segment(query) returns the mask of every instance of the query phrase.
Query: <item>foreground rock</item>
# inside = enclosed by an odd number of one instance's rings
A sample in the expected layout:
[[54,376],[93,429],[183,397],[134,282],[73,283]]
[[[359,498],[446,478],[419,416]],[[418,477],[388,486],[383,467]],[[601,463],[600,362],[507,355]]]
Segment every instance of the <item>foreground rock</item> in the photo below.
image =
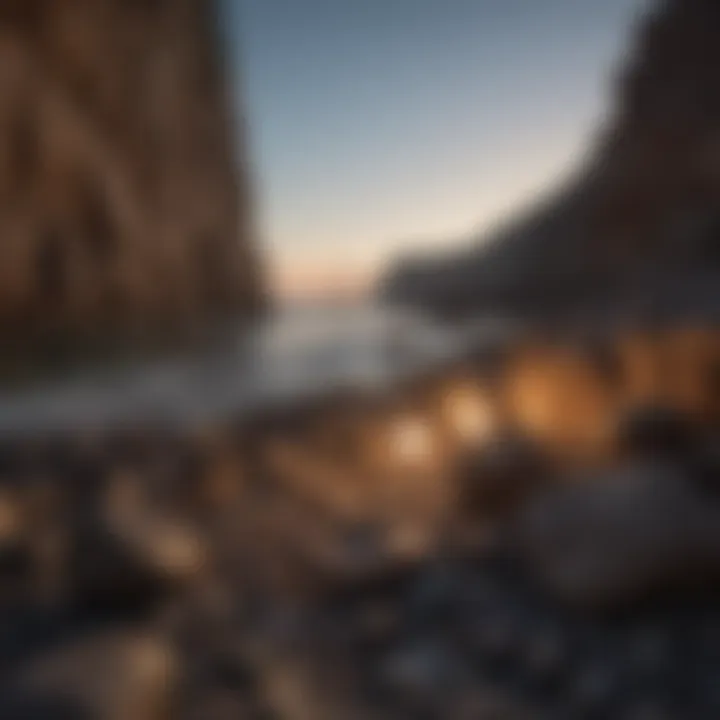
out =
[[[709,586],[719,584],[717,462],[711,427],[674,410],[643,409],[628,412],[609,439],[610,451],[595,468],[547,448],[506,419],[470,425],[482,432],[437,446],[457,450],[456,461],[427,462],[431,425],[422,425],[421,443],[393,452],[393,430],[414,430],[456,383],[443,377],[441,386],[419,382],[408,395],[362,402],[353,416],[353,402],[269,410],[257,418],[229,418],[220,425],[126,431],[115,427],[6,441],[0,451],[0,718],[159,718],[164,713],[179,720],[448,718],[665,718],[704,720],[718,716],[718,606]],[[150,658],[167,657],[166,672],[141,659],[146,649]]]
[[[717,604],[703,583],[720,579],[718,501],[697,478],[696,465],[681,455],[658,464],[641,457],[645,443],[634,443],[635,460],[592,474],[576,471],[556,479],[527,446],[508,444],[486,454],[487,465],[475,466],[477,490],[501,499],[491,516],[498,534],[493,545],[464,546],[461,558],[441,547],[415,555],[393,554],[376,527],[351,530],[270,474],[253,483],[215,438],[205,438],[205,458],[168,474],[170,439],[148,438],[91,471],[66,449],[66,474],[57,476],[66,497],[54,509],[75,508],[65,519],[74,551],[43,566],[65,579],[52,594],[37,591],[34,577],[7,565],[20,591],[2,585],[3,616],[0,620],[0,716],[44,720],[59,718],[162,718],[229,720],[237,718],[330,719],[447,718],[666,718],[706,720],[720,712],[715,680],[720,669]],[[55,515],[19,513],[25,482],[8,484],[4,526],[5,552],[24,545],[20,516],[37,529]],[[488,522],[476,508],[465,507],[462,522]],[[517,483],[506,505],[501,482]],[[50,456],[36,446],[24,462]],[[528,483],[522,474],[535,472],[539,464],[545,474]],[[677,591],[659,603],[659,588]],[[209,497],[204,479],[216,479]]]
[[5,687],[3,717],[14,720],[29,718],[74,718],[87,717],[99,720],[160,720],[173,712],[174,694],[179,676],[176,657],[173,650],[163,640],[130,632],[101,635],[62,646],[19,670]]
[[521,557],[530,574],[538,578],[542,586],[571,604],[595,607],[622,607],[634,601],[655,597],[664,592],[716,586],[720,581],[720,502],[697,486],[688,472],[675,467],[655,463],[627,467],[583,483],[583,487],[570,488],[551,494],[528,510],[518,523],[516,539]]

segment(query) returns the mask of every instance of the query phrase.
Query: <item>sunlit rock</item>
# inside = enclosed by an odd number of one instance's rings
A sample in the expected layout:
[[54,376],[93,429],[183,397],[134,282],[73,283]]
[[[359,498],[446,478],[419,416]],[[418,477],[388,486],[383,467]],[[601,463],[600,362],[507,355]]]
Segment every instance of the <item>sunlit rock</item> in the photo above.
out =
[[73,570],[76,577],[76,592],[80,601],[105,603],[115,607],[152,604],[189,586],[207,569],[210,559],[207,541],[193,524],[151,507],[138,478],[123,475],[113,479],[103,505],[79,527],[78,546],[74,553]]
[[619,402],[618,387],[602,371],[590,355],[580,348],[547,346],[523,348],[510,358],[503,374],[504,400],[510,420],[518,429],[551,452],[566,460],[594,460],[603,456],[609,448],[613,423]]
[[[130,631],[126,633],[104,634],[87,639],[69,643],[52,650],[45,656],[16,671],[12,687],[19,694],[26,697],[28,706],[46,697],[49,709],[55,700],[58,710],[63,707],[63,701],[83,717],[90,717],[100,720],[161,720],[173,712],[174,695],[180,676],[178,657],[172,647],[160,638]],[[52,712],[40,717],[55,717]]]
[[718,404],[718,369],[720,365],[720,333],[713,327],[675,325],[655,331],[646,330],[628,334],[621,334],[616,343],[623,376],[623,396],[626,404],[643,405],[659,405],[677,410],[697,422],[706,423],[716,422],[720,416]]
[[426,468],[434,461],[437,448],[432,426],[429,421],[421,417],[406,416],[400,418],[390,427],[388,443],[391,455],[391,461],[405,468],[410,467],[421,469]]
[[13,493],[6,491],[0,491],[0,553],[5,549],[13,547],[20,539],[24,532],[26,519],[21,502]]
[[490,441],[497,431],[499,410],[493,398],[476,383],[466,382],[453,383],[442,391],[441,404],[441,414],[442,420],[448,427],[449,433],[461,449],[471,447],[479,447]]

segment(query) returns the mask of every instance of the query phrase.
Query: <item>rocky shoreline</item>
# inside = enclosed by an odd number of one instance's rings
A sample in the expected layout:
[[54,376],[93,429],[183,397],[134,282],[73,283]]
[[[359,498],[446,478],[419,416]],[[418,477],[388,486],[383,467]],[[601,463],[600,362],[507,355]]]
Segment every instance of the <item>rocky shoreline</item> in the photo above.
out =
[[[622,402],[598,381],[598,353],[568,355],[568,346],[530,344],[508,350],[505,358],[467,359],[374,398],[340,396],[192,429],[71,428],[67,433],[7,440],[0,446],[0,669],[2,718],[210,718],[478,718],[667,718],[711,720],[720,709],[717,588],[720,577],[720,514],[717,397],[707,383],[718,360],[716,334],[683,329],[624,354]],[[512,387],[537,400],[532,410],[497,400],[494,422],[448,425],[443,419],[448,398],[464,398],[513,397]],[[610,434],[597,446],[597,429],[579,421],[588,416],[601,426],[603,397],[612,421]],[[432,419],[420,444],[406,443],[410,417]],[[459,431],[474,427],[474,443]],[[646,363],[657,365],[654,381]]]

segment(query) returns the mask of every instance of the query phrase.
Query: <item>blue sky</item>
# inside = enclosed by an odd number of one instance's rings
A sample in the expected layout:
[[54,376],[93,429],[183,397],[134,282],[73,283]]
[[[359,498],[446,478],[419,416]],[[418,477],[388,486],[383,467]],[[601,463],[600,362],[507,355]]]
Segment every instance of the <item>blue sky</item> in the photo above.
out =
[[592,139],[610,95],[609,73],[618,68],[632,22],[645,0],[224,0],[224,28],[231,46],[230,58],[250,126],[263,240],[281,290],[291,292],[317,280],[316,274],[365,276],[414,245],[447,247],[498,220],[568,171]]

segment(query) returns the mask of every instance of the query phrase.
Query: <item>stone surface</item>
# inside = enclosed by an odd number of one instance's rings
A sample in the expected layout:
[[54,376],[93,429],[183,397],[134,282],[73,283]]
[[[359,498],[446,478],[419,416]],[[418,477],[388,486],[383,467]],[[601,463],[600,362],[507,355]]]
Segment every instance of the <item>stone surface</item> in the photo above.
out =
[[[310,438],[306,451],[318,454],[311,414],[298,424],[297,407],[291,423],[266,417],[267,436],[254,423],[199,429],[189,435],[167,432],[36,438],[25,446],[4,444],[0,494],[24,522],[8,522],[0,588],[0,718],[47,720],[58,718],[160,718],[160,706],[170,702],[169,717],[221,720],[283,718],[436,719],[445,717],[567,720],[599,717],[710,719],[717,716],[720,700],[715,683],[720,667],[720,619],[714,591],[718,586],[718,500],[707,481],[718,469],[704,458],[703,442],[660,463],[646,457],[644,444],[596,471],[545,468],[547,483],[523,485],[515,512],[495,518],[501,530],[491,553],[481,546],[464,546],[459,557],[451,537],[457,523],[472,521],[462,504],[453,508],[432,547],[410,557],[387,552],[382,525],[357,525],[339,506],[313,502],[261,452],[280,437],[295,442]],[[490,467],[476,472],[511,473],[518,473],[510,445]],[[53,556],[38,546],[38,539],[66,535]],[[222,471],[222,500],[205,496]],[[406,514],[384,517],[387,531],[411,518]],[[4,562],[6,553],[25,548],[22,564]],[[647,592],[669,581],[675,592],[667,597]],[[167,673],[151,659],[171,652]],[[332,420],[330,411],[315,418],[322,429]],[[368,495],[378,492],[370,475],[364,475]],[[362,403],[363,423],[378,424]],[[709,587],[696,587],[699,575]]]
[[17,715],[10,713],[10,718],[34,717],[23,713],[23,707],[30,710],[44,704],[46,711],[38,710],[37,718],[63,717],[63,709],[69,713],[66,717],[87,717],[99,720],[160,720],[172,712],[174,687],[179,671],[173,649],[159,639],[130,632],[110,634],[68,644],[22,669],[10,684],[10,694],[17,695]]
[[0,215],[4,229],[0,254],[0,334],[15,340],[86,338],[105,330],[156,333],[174,324],[182,328],[199,319],[252,310],[259,302],[261,285],[254,241],[245,167],[236,164],[235,129],[221,58],[214,3],[197,0],[127,4],[121,0],[72,0],[60,4],[49,0],[10,0],[0,9]]
[[717,583],[720,576],[720,504],[697,488],[689,475],[672,466],[650,461],[616,470],[591,482],[550,494],[530,509],[517,527],[519,552],[528,571],[539,579],[541,585],[571,603],[598,607],[623,605],[684,587],[700,588]]

